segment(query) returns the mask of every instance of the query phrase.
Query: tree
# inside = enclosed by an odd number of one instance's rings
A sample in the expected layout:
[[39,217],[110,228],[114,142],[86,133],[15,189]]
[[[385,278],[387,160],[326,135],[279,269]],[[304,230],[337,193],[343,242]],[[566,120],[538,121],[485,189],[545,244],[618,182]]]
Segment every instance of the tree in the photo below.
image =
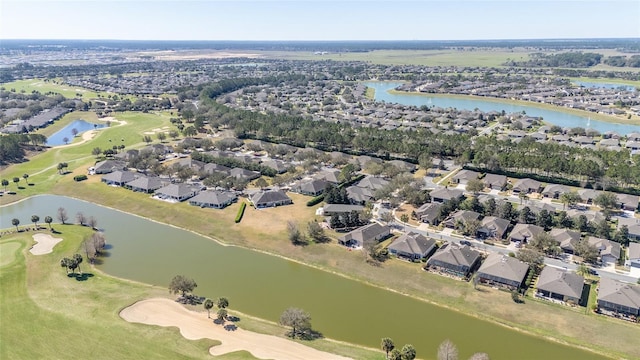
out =
[[396,348],[397,349],[394,349],[389,353],[388,358],[390,360],[402,360],[402,354],[400,350]]
[[28,185],[29,185],[28,181],[29,175],[25,173],[26,174],[22,174],[24,175],[22,176],[25,181],[27,184]]
[[182,296],[185,297],[187,293],[192,292],[197,286],[196,282],[192,279],[186,277],[182,275],[177,275],[170,281],[169,288],[170,292],[174,294],[181,293]]
[[31,218],[31,220],[34,224],[35,229],[38,229],[38,227],[37,223],[40,219],[38,215],[32,215]]
[[81,274],[82,274],[82,269],[81,271],[80,265],[83,261],[81,254],[77,254],[74,254],[72,259],[75,263],[77,267]]
[[262,177],[261,177],[257,179],[255,183],[256,186],[262,189],[268,186],[268,184],[266,180]]
[[102,149],[99,147],[94,147],[92,151],[92,155],[93,155],[97,157],[102,153]]
[[16,231],[19,232],[19,230],[18,225],[20,224],[20,220],[16,218],[13,218],[12,221],[12,225],[16,227]]
[[83,245],[85,250],[85,254],[90,263],[93,263],[97,254],[97,252],[94,244],[91,238],[85,238],[83,242]]
[[424,152],[425,153],[421,153],[418,157],[418,163],[420,167],[428,171],[429,169],[433,167],[433,159],[431,155],[431,154]]
[[143,135],[143,140],[146,144],[150,144],[153,140],[152,139],[149,135],[145,135],[144,137]]
[[78,212],[76,215],[76,219],[79,225],[84,226],[87,220],[85,216],[82,212]]
[[593,245],[589,243],[587,239],[582,239],[574,246],[574,252],[579,256],[583,258],[583,260],[589,263],[595,263],[597,260],[600,253],[598,249]]
[[44,222],[48,224],[50,230],[52,230],[51,224],[53,220],[51,216],[47,216],[44,218]]
[[67,143],[68,145],[69,139],[68,137],[64,137],[63,140],[63,141],[66,145]]
[[546,230],[549,230],[553,225],[553,219],[552,215],[548,210],[544,209],[542,209],[536,216],[536,224],[541,227],[542,227]]
[[227,308],[229,306],[229,302],[227,298],[223,297],[221,297],[217,299],[216,304],[217,307],[223,309]]
[[179,135],[178,131],[172,130],[168,132],[169,137],[170,137],[175,140]]
[[341,182],[348,182],[352,180],[356,170],[354,165],[352,164],[347,164],[342,168],[338,178]]
[[208,318],[210,318],[210,310],[213,308],[214,304],[212,300],[210,299],[206,299],[203,305],[206,310],[207,310],[208,314]]
[[162,143],[167,137],[167,135],[163,132],[159,132],[157,135],[158,140]]
[[61,176],[64,172],[62,171],[68,167],[68,164],[66,162],[62,162],[57,165],[57,169],[60,175],[61,173]]
[[583,277],[589,274],[590,274],[590,270],[588,266],[586,264],[582,263],[581,263],[576,270],[576,273],[579,275],[583,276]]
[[601,192],[593,201],[593,203],[599,206],[604,210],[610,210],[616,208],[618,205],[618,201],[617,197],[614,193],[608,192]]
[[406,226],[409,220],[409,215],[405,213],[406,214],[402,214],[400,218],[402,223],[403,223],[404,227],[404,231],[406,232]]
[[287,230],[289,239],[293,245],[299,245],[303,243],[304,243],[304,236],[302,232],[300,230],[297,224],[293,221],[288,221],[287,224]]
[[7,179],[3,179],[2,178],[1,183],[4,188],[5,193],[6,191],[6,187],[9,185],[9,181]]
[[382,338],[381,344],[381,348],[384,352],[385,351],[387,359],[389,358],[389,354],[395,347],[395,345],[392,339],[385,337],[386,338]]
[[228,313],[226,309],[222,308],[217,311],[217,320],[221,322],[223,322],[227,317]]
[[71,132],[72,132],[73,137],[76,137],[77,136],[79,132],[76,128],[72,128]]
[[307,232],[310,238],[314,241],[319,243],[322,242],[326,242],[327,240],[327,236],[326,236],[323,228],[315,221],[311,221],[307,223]]
[[296,335],[305,333],[311,329],[311,318],[309,314],[303,310],[298,308],[290,307],[285,310],[280,317],[279,324],[283,326],[291,327],[292,329],[288,335],[295,339]]
[[61,207],[59,207],[57,211],[57,217],[60,222],[64,225],[68,219],[68,216],[65,208]]
[[480,192],[484,189],[484,183],[479,179],[473,179],[468,181],[466,186],[466,190],[473,193],[474,195]]
[[88,226],[95,230],[96,228],[97,230],[97,220],[94,216],[90,216],[88,220]]
[[529,197],[527,193],[522,191],[520,191],[518,195],[520,201],[521,206],[524,200],[525,201],[529,199]]
[[570,208],[574,206],[582,200],[580,196],[577,192],[573,191],[569,192],[568,192],[561,194],[560,199],[560,200],[563,204],[563,210],[567,208],[566,207],[568,204]]
[[534,248],[520,248],[516,255],[516,258],[530,265],[535,269],[539,268],[543,265],[544,261],[544,257],[542,253],[538,250]]
[[414,347],[410,344],[405,344],[401,350],[402,360],[414,360],[416,356],[416,351]]
[[16,185],[17,187],[20,180],[20,178],[18,177],[13,177],[12,181],[13,179],[13,181]]
[[486,353],[475,353],[468,359],[471,360],[490,360],[490,358],[488,354]]
[[453,342],[448,339],[440,344],[438,348],[437,357],[438,360],[458,360],[458,352],[457,348],[453,343]]

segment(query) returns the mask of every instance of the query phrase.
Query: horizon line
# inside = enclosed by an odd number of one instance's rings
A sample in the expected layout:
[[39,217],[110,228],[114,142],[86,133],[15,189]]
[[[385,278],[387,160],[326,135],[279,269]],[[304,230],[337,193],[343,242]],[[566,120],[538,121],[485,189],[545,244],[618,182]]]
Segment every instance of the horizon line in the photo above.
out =
[[183,42],[275,42],[441,42],[486,41],[558,41],[562,40],[566,41],[595,40],[640,40],[640,37],[586,37],[582,38],[560,37],[553,37],[551,38],[519,38],[473,39],[343,39],[339,40],[335,39],[315,39],[311,40],[277,39],[228,39],[224,40],[220,39],[132,39],[100,38],[87,39],[77,38],[0,38],[0,41],[133,41],[137,41],[164,42],[168,41]]

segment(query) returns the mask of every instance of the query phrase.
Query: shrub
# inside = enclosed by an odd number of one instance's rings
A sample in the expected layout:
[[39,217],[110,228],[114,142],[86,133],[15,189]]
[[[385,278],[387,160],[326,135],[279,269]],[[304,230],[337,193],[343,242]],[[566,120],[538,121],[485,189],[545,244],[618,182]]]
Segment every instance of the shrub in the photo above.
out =
[[238,211],[237,215],[235,219],[235,223],[239,223],[240,222],[242,218],[246,207],[246,203],[244,202],[243,202],[240,207]]
[[75,175],[73,179],[78,182],[81,181],[86,180],[88,178],[87,175]]
[[325,196],[324,194],[317,196],[308,201],[306,205],[309,207],[313,206],[323,201]]

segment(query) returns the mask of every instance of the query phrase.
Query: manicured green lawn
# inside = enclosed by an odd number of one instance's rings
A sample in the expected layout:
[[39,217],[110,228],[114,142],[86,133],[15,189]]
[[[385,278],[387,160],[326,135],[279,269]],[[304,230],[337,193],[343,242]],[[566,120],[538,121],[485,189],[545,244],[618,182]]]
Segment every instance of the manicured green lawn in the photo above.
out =
[[87,89],[72,86],[64,84],[54,83],[55,79],[51,81],[46,81],[43,79],[30,79],[26,80],[19,80],[7,83],[2,85],[7,92],[14,88],[16,93],[20,93],[23,92],[28,94],[35,90],[36,90],[43,94],[51,92],[60,94],[69,99],[78,97],[78,93],[83,100],[98,98],[98,93]]

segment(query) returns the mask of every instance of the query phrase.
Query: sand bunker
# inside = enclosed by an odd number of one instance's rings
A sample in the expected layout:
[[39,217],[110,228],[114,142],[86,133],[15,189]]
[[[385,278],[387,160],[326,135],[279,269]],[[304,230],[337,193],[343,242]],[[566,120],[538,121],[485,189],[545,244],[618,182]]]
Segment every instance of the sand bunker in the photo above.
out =
[[263,359],[295,360],[322,359],[349,359],[344,357],[320,351],[292,341],[274,336],[256,333],[237,328],[233,330],[229,329],[230,322],[226,322],[227,326],[215,324],[212,319],[207,319],[207,314],[188,310],[174,301],[164,298],[154,298],[138,302],[122,310],[119,315],[126,321],[166,327],[175,326],[179,328],[182,335],[186,338],[192,340],[207,338],[220,341],[221,345],[210,348],[210,354],[217,355],[243,350],[250,352],[253,356]]
[[46,254],[51,253],[55,245],[63,240],[62,238],[55,238],[51,235],[42,233],[33,234],[33,238],[36,243],[29,251],[34,255],[42,255]]

